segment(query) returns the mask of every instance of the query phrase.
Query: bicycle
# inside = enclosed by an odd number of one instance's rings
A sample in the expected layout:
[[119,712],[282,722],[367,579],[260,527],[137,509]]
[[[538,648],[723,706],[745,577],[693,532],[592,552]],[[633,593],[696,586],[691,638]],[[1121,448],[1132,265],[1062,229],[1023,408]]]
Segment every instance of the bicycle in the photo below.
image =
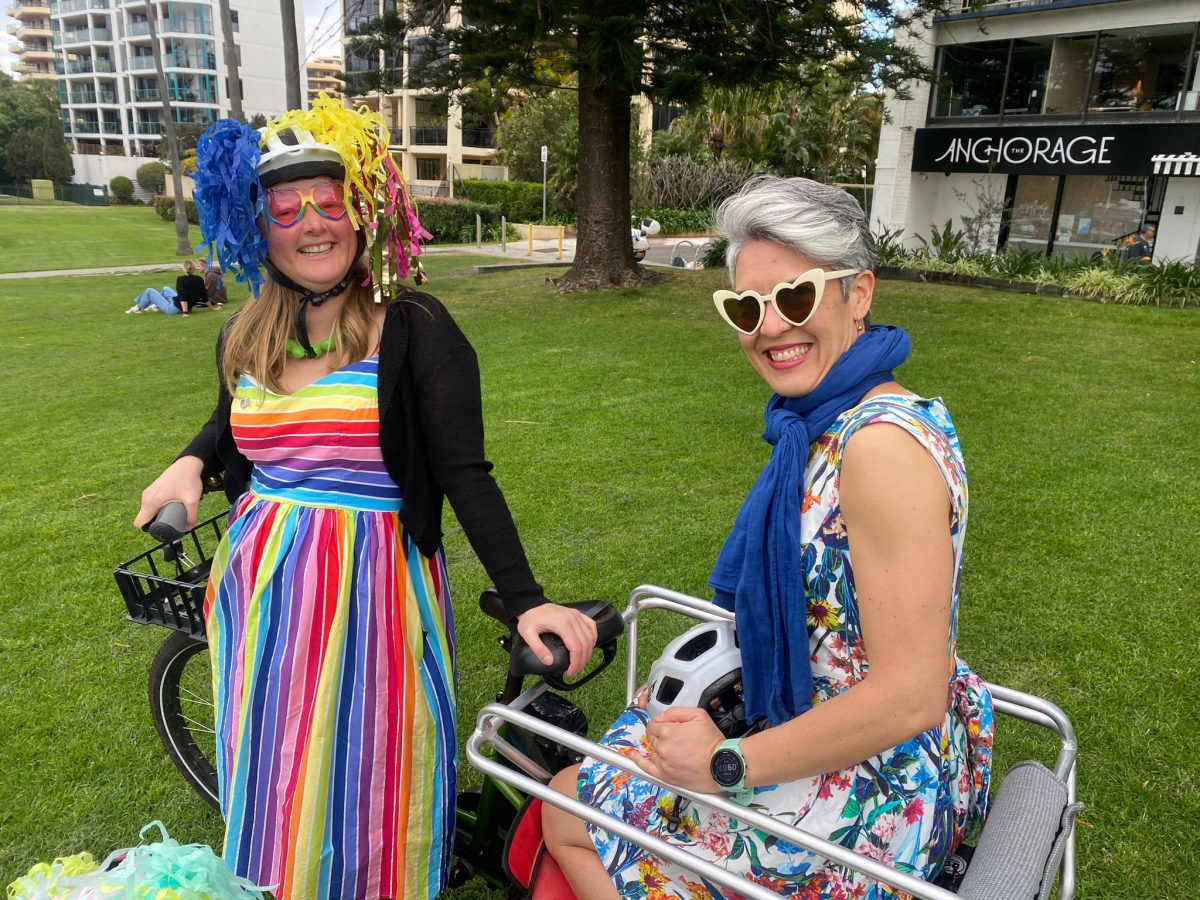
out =
[[[180,502],[165,506],[147,530],[160,543],[116,567],[114,574],[131,622],[165,627],[171,631],[157,651],[150,667],[148,691],[152,717],[165,751],[191,787],[219,812],[212,681],[202,608],[212,557],[221,536],[228,509],[185,531],[186,512]],[[462,791],[457,798],[455,859],[450,876],[452,888],[478,876],[495,888],[508,882],[501,856],[509,826],[525,799],[493,779],[485,779],[480,786]],[[489,589],[480,596],[481,609],[509,629],[499,642],[510,658],[509,671],[497,702],[512,702],[521,697],[525,680],[533,676],[566,693],[590,681],[615,659],[622,621],[611,605],[594,600],[570,604],[597,619],[599,662],[586,673],[569,682],[562,677],[570,658],[556,635],[542,637],[555,659],[547,666],[528,650],[495,592]],[[522,706],[549,723],[586,735],[587,723],[578,707],[553,693]],[[557,769],[579,760],[572,754],[537,738],[522,744],[519,734],[512,736],[542,764]]]
[[156,730],[171,760],[192,787],[214,808],[220,809],[215,762],[215,733],[211,675],[202,607],[213,552],[221,537],[228,510],[211,517],[189,530],[184,530],[185,512],[180,502],[165,506],[148,529],[159,544],[119,565],[114,573],[131,621],[165,627],[171,631],[158,649],[151,664],[148,685],[149,703]]

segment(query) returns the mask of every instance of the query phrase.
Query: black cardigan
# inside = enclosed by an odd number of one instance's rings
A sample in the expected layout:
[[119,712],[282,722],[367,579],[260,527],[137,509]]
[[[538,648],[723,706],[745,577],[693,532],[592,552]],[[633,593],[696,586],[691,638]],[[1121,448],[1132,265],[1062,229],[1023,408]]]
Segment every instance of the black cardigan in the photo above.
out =
[[[508,507],[485,458],[479,369],[475,352],[444,306],[429,294],[407,292],[389,306],[381,337],[379,375],[380,444],[387,471],[404,492],[400,520],[423,554],[431,557],[440,546],[443,499],[448,499],[475,552],[501,596],[508,612],[514,617],[546,601],[541,587],[534,579]],[[194,456],[204,461],[203,479],[224,472],[225,493],[232,502],[248,489],[252,465],[236,448],[229,424],[231,401],[222,373],[223,330],[217,345],[218,403],[209,420],[180,456]]]

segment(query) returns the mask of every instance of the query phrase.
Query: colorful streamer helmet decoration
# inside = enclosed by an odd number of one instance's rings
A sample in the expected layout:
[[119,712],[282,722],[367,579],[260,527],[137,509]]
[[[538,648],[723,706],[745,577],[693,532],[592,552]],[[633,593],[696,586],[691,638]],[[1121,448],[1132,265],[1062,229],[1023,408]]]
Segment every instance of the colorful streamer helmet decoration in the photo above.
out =
[[[239,281],[249,284],[256,297],[264,281],[262,267],[267,267],[273,278],[304,295],[304,299],[317,305],[326,298],[291,283],[272,266],[267,255],[267,243],[257,221],[265,209],[265,189],[284,181],[323,175],[342,180],[349,217],[359,233],[367,270],[378,302],[390,294],[392,284],[413,273],[417,284],[425,280],[419,262],[422,241],[432,237],[420,225],[406,182],[387,149],[388,132],[381,116],[367,107],[351,110],[322,93],[309,110],[292,110],[258,130],[230,118],[215,122],[198,140],[194,195],[203,239],[202,247]],[[358,269],[357,263],[333,292],[344,290]]]

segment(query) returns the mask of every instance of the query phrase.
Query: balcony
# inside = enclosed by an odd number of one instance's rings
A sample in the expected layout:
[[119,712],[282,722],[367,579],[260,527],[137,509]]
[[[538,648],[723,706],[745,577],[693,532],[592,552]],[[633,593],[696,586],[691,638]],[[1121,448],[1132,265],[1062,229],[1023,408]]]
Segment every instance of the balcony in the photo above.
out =
[[10,33],[13,33],[18,39],[25,40],[32,38],[39,38],[50,39],[52,35],[48,22],[44,23],[33,23],[26,25],[18,25],[14,30],[10,24]]
[[5,13],[12,18],[20,20],[28,18],[49,18],[51,11],[48,4],[37,0],[31,2],[14,4],[5,9]]
[[216,71],[216,65],[215,54],[211,53],[201,54],[177,53],[169,53],[164,56],[164,67],[182,69],[190,69]]
[[116,104],[118,100],[116,92],[112,90],[100,90],[96,92],[97,102],[104,104]]
[[160,94],[157,88],[140,88],[134,89],[131,93],[131,98],[133,102],[158,102],[160,98]]
[[410,141],[411,145],[430,146],[446,146],[448,130],[446,126],[415,126],[410,128]]
[[158,136],[163,133],[163,125],[155,121],[140,121],[135,124],[136,133],[140,135],[151,135]]
[[106,121],[108,120],[100,122],[102,133],[107,134],[121,134],[122,130],[121,123],[117,121]]
[[108,0],[62,0],[62,2],[57,3],[55,7],[54,12],[59,15],[65,15],[85,11],[90,9],[99,10],[106,10],[110,7]]
[[494,132],[492,129],[463,129],[462,134],[462,142],[464,147],[479,148],[491,148],[495,147]]
[[80,120],[75,120],[71,126],[70,130],[77,134],[101,134],[99,121]]
[[70,94],[69,102],[73,104],[93,104],[97,102],[97,95],[95,91],[80,91]]
[[152,55],[146,55],[144,56],[133,56],[128,60],[127,69],[132,72],[153,71],[155,68],[154,60]]
[[13,53],[18,54],[24,62],[37,61],[53,62],[56,58],[56,54],[53,50],[45,48],[30,48],[20,44],[10,46]]

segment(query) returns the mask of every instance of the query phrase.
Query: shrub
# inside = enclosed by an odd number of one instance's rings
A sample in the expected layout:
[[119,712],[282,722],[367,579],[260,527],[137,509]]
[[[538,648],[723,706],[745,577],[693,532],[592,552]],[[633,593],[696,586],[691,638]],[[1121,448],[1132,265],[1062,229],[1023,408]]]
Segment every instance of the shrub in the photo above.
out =
[[711,212],[707,209],[700,210],[692,209],[670,209],[640,208],[633,211],[634,215],[640,218],[652,218],[659,222],[663,234],[669,235],[689,233],[705,233],[711,228]]
[[[540,222],[542,209],[542,188],[540,184],[520,181],[503,181],[475,179],[461,181],[465,198],[473,202],[497,206],[501,215],[514,222]],[[551,194],[547,200],[554,199]]]
[[637,166],[632,175],[631,195],[634,207],[703,210],[707,210],[740,188],[758,170],[752,163],[727,157],[711,162],[683,156],[663,156]]
[[116,176],[110,182],[110,189],[112,193],[113,200],[118,204],[128,204],[132,202],[134,186],[132,181],[128,178],[124,176]]
[[[154,209],[160,217],[169,222],[173,222],[175,217],[175,203],[174,198],[166,196],[156,196],[153,202]],[[195,204],[192,200],[188,199],[185,202],[185,213],[188,223],[198,226],[198,215]]]
[[166,165],[157,161],[151,161],[142,165],[137,169],[136,176],[137,183],[145,190],[153,194],[163,194],[165,187],[166,177],[170,170]]
[[459,242],[464,240],[463,235],[469,234],[468,241],[473,241],[475,232],[475,215],[480,215],[485,226],[499,223],[500,214],[498,206],[467,201],[438,198],[424,198],[419,205],[419,218],[422,224],[433,236],[433,241],[448,242]]
[[724,267],[726,263],[726,254],[728,242],[725,238],[721,238],[711,244],[709,248],[702,257],[701,261],[705,268]]

